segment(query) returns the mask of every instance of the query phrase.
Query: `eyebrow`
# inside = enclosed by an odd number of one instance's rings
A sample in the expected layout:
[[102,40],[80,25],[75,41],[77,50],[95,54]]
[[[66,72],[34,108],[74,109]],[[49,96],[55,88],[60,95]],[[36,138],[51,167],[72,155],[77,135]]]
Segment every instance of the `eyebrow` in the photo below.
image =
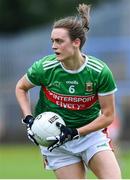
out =
[[52,41],[56,40],[54,41],[59,40],[64,40],[61,38],[51,38]]

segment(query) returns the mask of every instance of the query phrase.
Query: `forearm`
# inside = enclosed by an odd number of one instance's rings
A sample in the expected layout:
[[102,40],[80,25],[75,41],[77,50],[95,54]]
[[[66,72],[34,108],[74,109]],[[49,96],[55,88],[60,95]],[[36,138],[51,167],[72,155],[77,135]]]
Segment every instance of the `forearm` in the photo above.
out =
[[78,131],[81,136],[86,135],[90,133],[104,128],[111,124],[114,118],[114,115],[108,116],[107,116],[103,114],[97,118],[93,121],[87,125],[84,126],[80,128],[78,128]]
[[33,114],[31,112],[31,108],[29,95],[28,91],[22,90],[24,89],[16,88],[16,96],[21,109],[23,113],[24,117],[28,115],[29,115]]

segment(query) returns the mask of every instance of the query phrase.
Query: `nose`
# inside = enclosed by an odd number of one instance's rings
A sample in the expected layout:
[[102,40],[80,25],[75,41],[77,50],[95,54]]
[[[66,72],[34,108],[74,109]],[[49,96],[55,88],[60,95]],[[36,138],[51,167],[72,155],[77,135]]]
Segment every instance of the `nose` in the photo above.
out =
[[55,42],[53,42],[52,47],[53,50],[56,50],[57,48],[57,46]]

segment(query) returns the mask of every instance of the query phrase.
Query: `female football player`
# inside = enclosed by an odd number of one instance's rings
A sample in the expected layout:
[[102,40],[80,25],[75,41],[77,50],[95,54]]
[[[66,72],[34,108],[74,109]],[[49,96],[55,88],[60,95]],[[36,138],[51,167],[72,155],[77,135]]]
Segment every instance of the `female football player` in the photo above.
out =
[[[120,179],[121,177],[120,169],[111,147],[110,143],[110,139],[107,135],[107,126],[111,124],[114,118],[115,110],[115,102],[114,95],[116,88],[112,73],[106,64],[97,58],[83,54],[81,50],[86,40],[85,34],[89,29],[89,20],[90,6],[85,4],[80,4],[78,8],[79,17],[69,17],[59,20],[54,23],[51,35],[52,47],[55,53],[42,58],[34,63],[27,72],[18,82],[16,86],[16,96],[24,115],[23,122],[27,124],[29,138],[37,144],[36,140],[35,140],[31,131],[31,126],[33,123],[34,117],[43,112],[52,111],[60,115],[64,119],[66,126],[60,124],[56,124],[61,131],[59,138],[57,137],[48,138],[48,140],[55,139],[55,142],[48,148],[41,146],[40,147],[45,160],[46,169],[52,169],[58,179],[84,179],[86,174],[85,170],[85,166],[89,167],[98,178],[105,179]],[[41,86],[41,88],[38,102],[35,109],[35,114],[33,118],[32,114],[28,94],[29,89],[33,88],[36,86]]]

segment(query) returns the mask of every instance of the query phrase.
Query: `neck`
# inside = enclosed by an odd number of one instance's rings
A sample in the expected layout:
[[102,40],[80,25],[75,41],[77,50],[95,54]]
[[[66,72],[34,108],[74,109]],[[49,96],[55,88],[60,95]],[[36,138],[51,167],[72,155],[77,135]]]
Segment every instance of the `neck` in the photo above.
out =
[[85,59],[82,55],[80,51],[79,53],[77,53],[73,56],[68,59],[64,60],[62,63],[64,67],[65,68],[69,70],[76,70],[80,68],[84,63]]

